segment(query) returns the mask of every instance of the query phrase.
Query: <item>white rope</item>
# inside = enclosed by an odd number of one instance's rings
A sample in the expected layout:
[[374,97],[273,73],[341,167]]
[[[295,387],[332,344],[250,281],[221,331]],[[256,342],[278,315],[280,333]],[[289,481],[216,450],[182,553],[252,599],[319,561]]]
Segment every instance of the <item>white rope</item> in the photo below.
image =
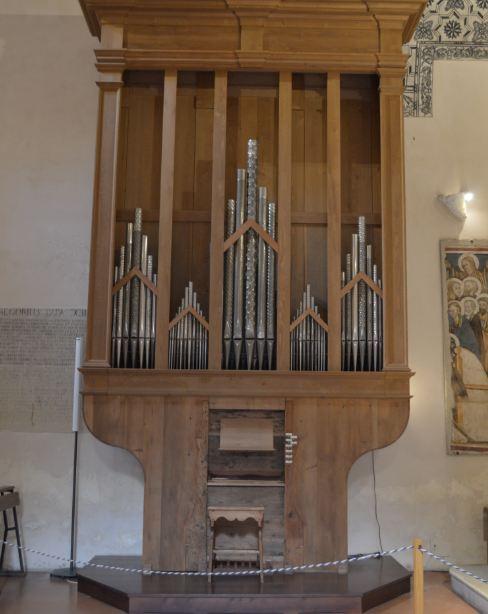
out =
[[455,564],[442,557],[431,552],[423,548],[419,548],[420,551],[438,561],[448,567],[466,575],[475,579],[485,584],[488,584],[488,579],[483,578]]
[[[135,568],[128,568],[74,560],[57,555],[46,553],[35,549],[22,546],[2,540],[0,543],[12,548],[54,560],[63,562],[71,565],[73,563],[77,568],[86,567],[146,575],[173,576],[233,576],[251,576],[263,574],[268,575],[291,573],[313,569],[320,569],[383,557],[398,553],[414,550],[414,545],[403,546],[380,552],[351,557],[339,560],[320,563],[298,565],[260,570],[218,571],[211,572],[201,571],[192,572],[180,571],[146,570]],[[479,576],[424,548],[418,548],[421,552],[448,567],[466,575],[484,584],[488,584],[488,579]]]
[[387,556],[397,553],[408,551],[413,549],[412,545],[395,548],[387,551],[357,556],[329,562],[265,569],[261,572],[260,570],[220,571],[215,571],[210,573],[205,571],[196,572],[149,570],[127,568],[74,560],[40,551],[35,549],[22,546],[5,541],[0,542],[8,547],[20,549],[26,552],[69,564],[73,563],[75,567],[90,567],[101,569],[146,575],[173,576],[240,576],[267,575],[273,575],[285,573],[294,573],[306,570],[324,568],[341,565],[349,563]]

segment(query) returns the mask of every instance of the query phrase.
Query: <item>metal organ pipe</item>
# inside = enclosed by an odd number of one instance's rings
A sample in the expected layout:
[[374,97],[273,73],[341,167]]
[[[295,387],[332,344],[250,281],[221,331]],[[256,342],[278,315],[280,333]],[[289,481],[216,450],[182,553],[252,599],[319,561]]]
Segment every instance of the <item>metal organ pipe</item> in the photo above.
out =
[[[382,298],[363,280],[359,280],[342,300],[342,337],[344,341],[343,348],[343,369],[353,371],[377,371],[382,369],[382,342],[383,332],[382,309]],[[372,245],[367,245],[366,236],[366,219],[361,215],[358,219],[358,232],[352,235],[351,252],[346,255],[345,273],[343,271],[343,284],[347,285],[359,272],[364,274],[381,290],[381,282],[378,278],[378,267],[374,264]]]
[[[227,250],[224,257],[225,274],[224,272],[223,367],[227,369],[272,369],[274,362],[275,332],[276,279],[275,270],[275,254],[268,242],[251,227],[245,234],[240,236]],[[267,203],[267,189],[263,186],[257,187],[258,151],[257,140],[249,139],[247,145],[247,169],[237,169],[237,180],[235,206],[235,215],[232,211],[234,200],[228,200],[225,236],[229,239],[247,220],[254,220],[272,239],[276,240],[276,203]]]
[[[123,285],[114,296],[112,332],[112,366],[120,368],[149,368],[154,367],[156,319],[156,295],[136,276]],[[135,211],[135,221],[127,224],[125,239],[125,245],[121,245],[119,258],[114,277],[114,283],[120,281],[135,268],[145,277],[155,285],[157,284],[157,276],[154,272],[154,259],[148,252],[148,236],[142,234],[142,210],[138,207]]]

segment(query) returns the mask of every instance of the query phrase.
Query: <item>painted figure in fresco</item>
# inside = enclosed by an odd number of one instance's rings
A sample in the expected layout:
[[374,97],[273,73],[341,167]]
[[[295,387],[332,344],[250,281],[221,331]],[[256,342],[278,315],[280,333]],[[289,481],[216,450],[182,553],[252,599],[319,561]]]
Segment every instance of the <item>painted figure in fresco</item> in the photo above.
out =
[[474,254],[470,253],[463,253],[459,258],[458,262],[460,271],[460,276],[462,280],[469,277],[473,277],[479,280],[482,289],[485,291],[487,290],[485,277],[484,273],[479,270],[479,261],[478,257]]
[[464,288],[463,283],[458,277],[452,277],[447,280],[448,301],[459,300],[463,297],[464,293]]
[[448,309],[449,331],[457,337],[460,343],[460,346],[470,351],[474,354],[481,360],[481,355],[479,345],[470,323],[463,313],[463,306],[461,302],[457,301],[451,301],[448,305]]
[[472,277],[466,277],[463,281],[463,297],[471,297],[475,298],[481,293],[482,287],[480,282],[478,278]]
[[480,294],[477,299],[478,305],[478,314],[483,335],[483,340],[485,360],[484,365],[485,370],[488,374],[488,294]]
[[478,314],[478,303],[476,299],[471,297],[465,297],[461,302],[464,313],[464,317],[466,318],[470,325],[476,338],[478,349],[479,347],[479,357],[484,367],[485,361],[485,352],[483,334],[480,318]]

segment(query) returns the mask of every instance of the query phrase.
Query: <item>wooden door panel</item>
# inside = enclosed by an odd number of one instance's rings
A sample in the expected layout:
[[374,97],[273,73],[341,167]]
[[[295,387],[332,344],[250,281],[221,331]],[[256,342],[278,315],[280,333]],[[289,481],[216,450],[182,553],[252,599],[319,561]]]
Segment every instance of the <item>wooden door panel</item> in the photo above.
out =
[[200,398],[166,398],[164,411],[162,453],[162,492],[160,560],[163,569],[174,570],[205,570],[206,562],[206,524],[208,403]]
[[347,510],[346,493],[349,464],[344,457],[344,445],[336,439],[337,429],[337,414],[335,405],[340,402],[321,399],[297,399],[286,403],[286,433],[290,432],[298,436],[298,443],[293,452],[293,464],[286,466],[285,489],[285,555],[287,564],[298,564],[324,562],[343,555],[347,550]]

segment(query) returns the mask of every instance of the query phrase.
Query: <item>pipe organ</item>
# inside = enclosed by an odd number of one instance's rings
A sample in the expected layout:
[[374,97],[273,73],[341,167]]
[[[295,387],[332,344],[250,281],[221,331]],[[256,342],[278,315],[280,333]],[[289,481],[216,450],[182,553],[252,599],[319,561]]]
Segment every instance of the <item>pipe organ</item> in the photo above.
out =
[[[340,559],[347,555],[347,475],[353,463],[365,452],[389,445],[401,435],[409,419],[410,377],[407,354],[402,92],[405,63],[401,45],[412,35],[423,1],[365,0],[306,2],[298,0],[80,0],[90,31],[100,42],[96,49],[99,107],[84,385],[84,416],[90,431],[103,442],[129,449],[145,468],[143,560],[148,569],[205,570],[208,555],[207,509],[210,504],[264,506],[264,560],[266,565],[298,564]],[[274,429],[272,451],[234,454],[218,447],[219,418],[236,421],[232,437],[238,437],[241,422]]]

